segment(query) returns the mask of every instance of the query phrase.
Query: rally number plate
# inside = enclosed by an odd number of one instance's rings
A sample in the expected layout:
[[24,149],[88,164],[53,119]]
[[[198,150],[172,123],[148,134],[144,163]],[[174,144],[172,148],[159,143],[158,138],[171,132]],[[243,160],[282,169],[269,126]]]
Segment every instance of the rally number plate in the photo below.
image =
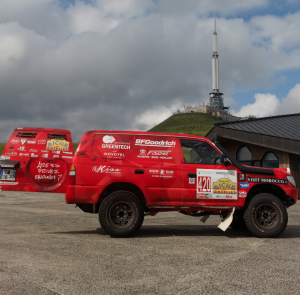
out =
[[1,169],[0,174],[0,180],[11,181],[15,181],[16,169]]

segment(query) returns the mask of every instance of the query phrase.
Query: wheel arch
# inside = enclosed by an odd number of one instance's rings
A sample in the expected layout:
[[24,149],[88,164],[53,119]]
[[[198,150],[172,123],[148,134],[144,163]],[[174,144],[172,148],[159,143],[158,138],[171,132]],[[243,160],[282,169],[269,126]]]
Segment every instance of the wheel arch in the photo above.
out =
[[288,207],[294,204],[294,200],[290,197],[286,195],[285,191],[280,187],[278,185],[270,184],[258,184],[254,186],[253,186],[248,193],[245,202],[245,207],[247,206],[253,197],[261,193],[268,193],[273,195],[280,199],[284,204],[284,205]]
[[132,183],[126,182],[115,182],[110,184],[109,184],[102,192],[99,197],[97,202],[98,204],[102,202],[108,195],[116,191],[123,190],[131,192],[138,196],[142,202],[145,207],[147,206],[146,198],[145,195],[141,189],[136,185]]

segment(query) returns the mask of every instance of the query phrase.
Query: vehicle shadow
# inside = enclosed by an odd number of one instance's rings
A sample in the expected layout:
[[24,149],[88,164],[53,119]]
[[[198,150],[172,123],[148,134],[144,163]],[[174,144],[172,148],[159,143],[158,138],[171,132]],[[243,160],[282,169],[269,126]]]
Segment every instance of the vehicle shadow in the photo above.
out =
[[[224,232],[215,225],[207,225],[203,226],[193,225],[144,225],[138,232],[129,238],[147,238],[170,237],[174,236],[178,237],[183,236],[181,237],[210,236],[220,237],[235,238],[246,238],[255,237],[246,229],[240,230],[229,228]],[[81,235],[99,235],[103,236],[107,235],[102,228],[98,228],[94,230],[80,231],[49,232],[49,234],[58,234]],[[300,238],[300,225],[288,225],[284,233],[276,239],[283,239]]]

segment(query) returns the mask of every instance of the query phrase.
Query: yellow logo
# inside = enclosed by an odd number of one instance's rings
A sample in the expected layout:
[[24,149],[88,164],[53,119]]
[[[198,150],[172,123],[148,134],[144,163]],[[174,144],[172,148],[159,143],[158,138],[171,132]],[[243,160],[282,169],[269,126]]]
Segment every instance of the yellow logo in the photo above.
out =
[[225,178],[221,178],[216,182],[213,183],[213,192],[217,194],[237,194],[236,187],[236,183],[234,183],[229,179]]
[[47,144],[46,148],[47,150],[64,151],[68,151],[69,149],[69,142],[63,139],[50,139],[52,140],[47,140]]

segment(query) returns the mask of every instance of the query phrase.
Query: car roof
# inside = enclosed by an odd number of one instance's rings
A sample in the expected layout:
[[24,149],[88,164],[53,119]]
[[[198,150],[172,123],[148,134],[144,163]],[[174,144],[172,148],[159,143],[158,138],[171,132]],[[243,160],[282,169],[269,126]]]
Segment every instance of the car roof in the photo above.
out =
[[57,132],[66,133],[70,133],[70,131],[69,130],[61,129],[47,128],[31,127],[18,127],[13,130],[15,131],[20,131],[18,132],[27,131],[31,131],[48,132]]
[[166,136],[179,138],[183,138],[200,139],[210,141],[208,138],[201,136],[185,134],[181,134],[165,133],[155,132],[135,131],[127,131],[109,130],[92,130],[85,132],[87,133],[92,134],[90,133],[99,134],[121,134],[136,135],[155,136]]

